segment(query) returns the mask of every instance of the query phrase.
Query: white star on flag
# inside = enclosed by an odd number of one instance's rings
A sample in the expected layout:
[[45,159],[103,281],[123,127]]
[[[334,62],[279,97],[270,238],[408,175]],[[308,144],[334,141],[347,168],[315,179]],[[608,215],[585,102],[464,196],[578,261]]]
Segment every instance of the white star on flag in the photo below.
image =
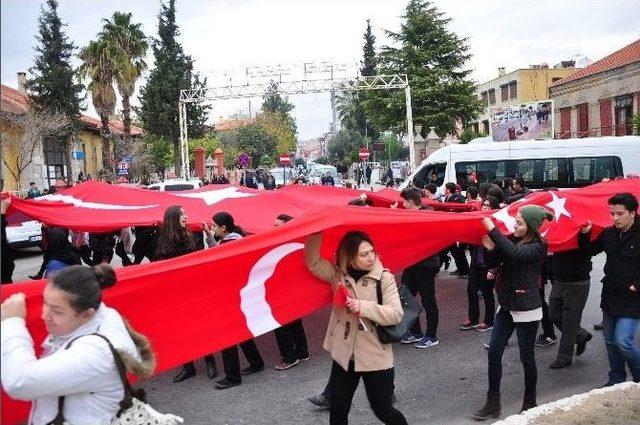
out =
[[241,198],[248,197],[256,195],[250,193],[240,192],[234,187],[230,187],[228,188],[220,189],[208,191],[184,194],[177,194],[177,196],[192,198],[201,199],[209,206],[217,203],[226,199],[235,198]]
[[550,192],[552,197],[552,201],[546,204],[547,207],[551,208],[554,212],[555,221],[558,222],[561,216],[564,215],[571,219],[572,217],[565,207],[566,202],[568,198],[559,198],[554,192]]
[[509,216],[508,210],[508,206],[501,209],[497,212],[493,214],[493,217],[502,222],[505,226],[509,232],[513,232],[515,229],[516,219],[510,215]]

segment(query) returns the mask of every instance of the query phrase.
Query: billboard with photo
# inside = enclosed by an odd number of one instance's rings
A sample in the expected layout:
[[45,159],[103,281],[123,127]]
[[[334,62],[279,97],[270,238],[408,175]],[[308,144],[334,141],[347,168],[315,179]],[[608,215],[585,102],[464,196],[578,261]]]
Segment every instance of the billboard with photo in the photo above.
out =
[[538,102],[489,108],[491,137],[495,141],[531,140],[536,139],[552,139],[554,134],[553,101],[548,100]]

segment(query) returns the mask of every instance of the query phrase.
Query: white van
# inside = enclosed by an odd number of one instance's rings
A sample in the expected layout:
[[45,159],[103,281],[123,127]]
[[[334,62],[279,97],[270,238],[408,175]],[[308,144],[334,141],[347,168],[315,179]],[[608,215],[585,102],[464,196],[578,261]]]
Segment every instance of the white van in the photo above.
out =
[[448,182],[456,182],[464,192],[470,180],[475,179],[480,183],[510,177],[522,177],[529,189],[539,189],[551,187],[562,188],[573,188],[586,186],[600,181],[605,178],[621,177],[631,172],[640,172],[640,136],[622,136],[538,141],[534,140],[528,141],[498,142],[446,146],[437,150],[422,162],[400,187],[401,190],[412,181],[417,187],[423,187],[432,181],[443,191],[443,186]]
[[198,179],[192,179],[188,180],[182,179],[167,179],[165,181],[148,185],[146,188],[150,190],[165,191],[179,191],[197,189],[203,186],[203,182]]

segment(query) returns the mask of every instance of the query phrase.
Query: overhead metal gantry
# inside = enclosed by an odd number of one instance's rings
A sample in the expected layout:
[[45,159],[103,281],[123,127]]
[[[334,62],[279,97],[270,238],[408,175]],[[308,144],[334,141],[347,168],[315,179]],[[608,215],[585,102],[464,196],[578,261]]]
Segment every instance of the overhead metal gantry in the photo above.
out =
[[363,76],[352,78],[304,79],[306,80],[276,82],[272,81],[241,85],[233,85],[186,90],[181,90],[179,102],[179,115],[182,169],[182,176],[187,179],[190,175],[189,162],[187,120],[186,108],[189,103],[211,102],[223,100],[262,97],[268,93],[274,83],[277,87],[278,94],[289,95],[341,91],[345,92],[352,91],[404,89],[406,98],[407,138],[410,150],[410,163],[414,164],[415,154],[413,139],[413,127],[410,86],[406,74]]

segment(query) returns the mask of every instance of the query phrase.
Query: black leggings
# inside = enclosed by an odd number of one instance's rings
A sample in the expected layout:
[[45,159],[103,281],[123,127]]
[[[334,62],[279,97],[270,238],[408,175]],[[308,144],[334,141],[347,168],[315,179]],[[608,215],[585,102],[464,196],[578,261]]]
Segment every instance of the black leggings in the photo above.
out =
[[349,370],[345,371],[341,366],[334,361],[332,367],[330,382],[331,382],[330,425],[340,425],[348,423],[348,415],[351,407],[353,396],[361,378],[363,379],[368,400],[371,407],[377,418],[385,424],[396,425],[403,425],[408,423],[402,413],[393,407],[392,402],[394,387],[394,368],[384,370],[365,372],[355,372],[353,360],[349,364]]
[[514,322],[510,313],[501,308],[495,318],[488,355],[489,392],[499,393],[502,374],[502,357],[507,342],[514,330],[516,330],[518,341],[520,357],[524,370],[525,390],[525,394],[535,394],[537,383],[537,369],[534,351],[534,347],[539,321],[525,322]]

